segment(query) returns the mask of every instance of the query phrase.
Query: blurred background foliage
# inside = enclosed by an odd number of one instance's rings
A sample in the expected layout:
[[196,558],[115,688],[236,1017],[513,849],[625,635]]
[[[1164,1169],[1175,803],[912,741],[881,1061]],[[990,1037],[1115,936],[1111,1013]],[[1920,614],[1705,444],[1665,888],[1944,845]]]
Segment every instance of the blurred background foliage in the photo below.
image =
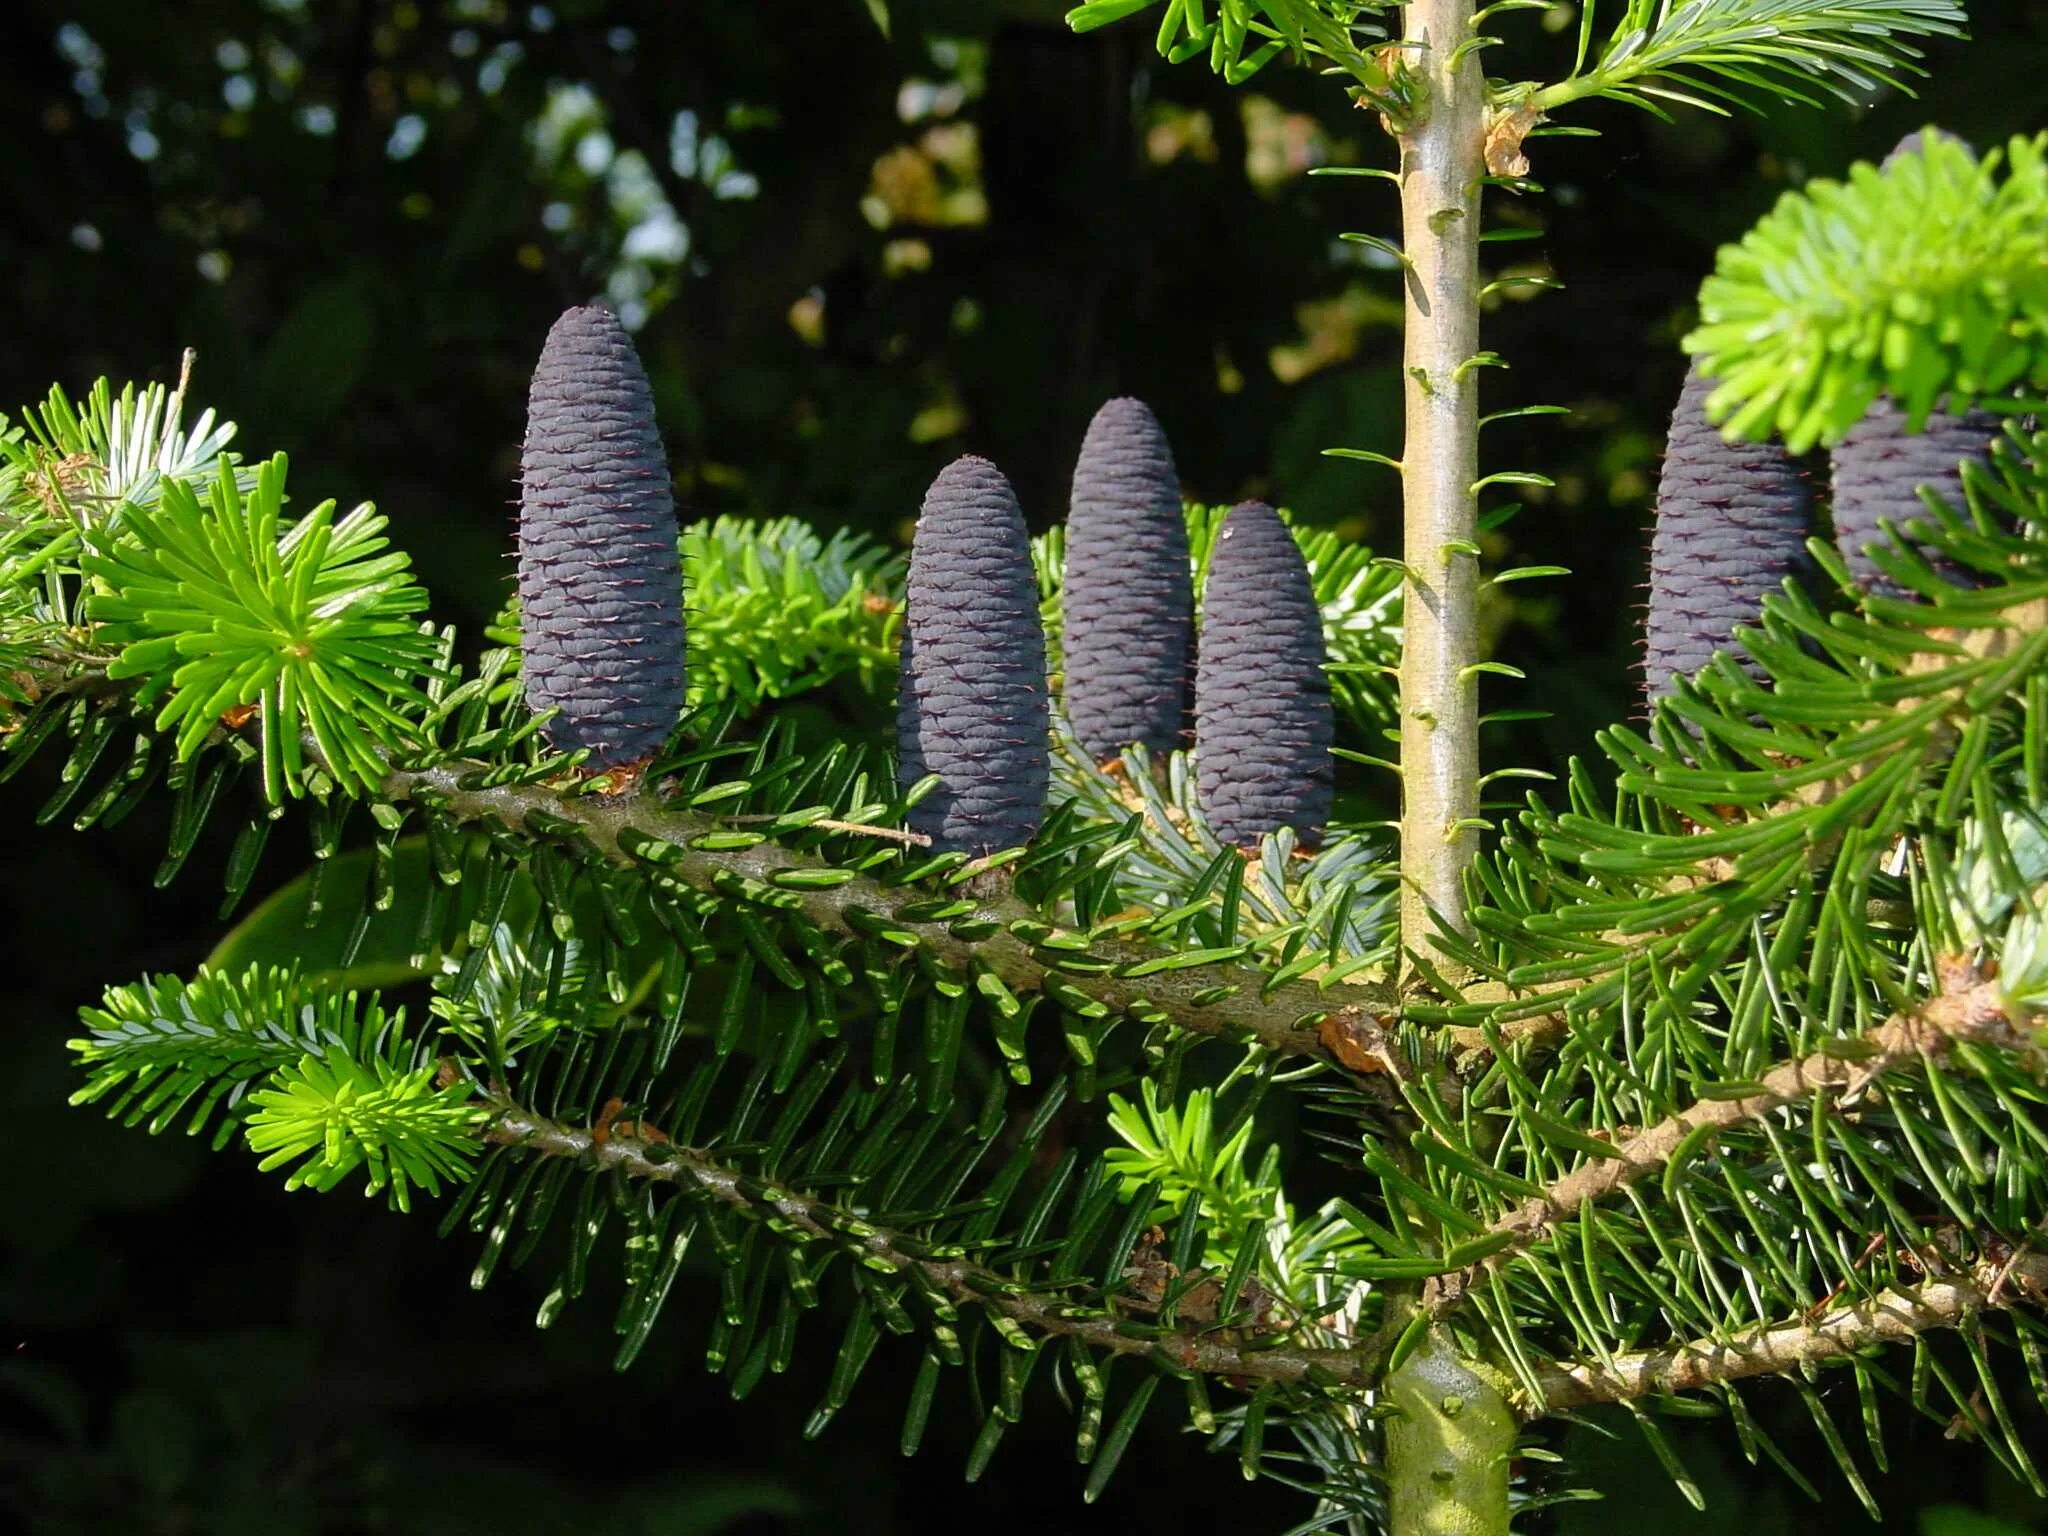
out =
[[[689,515],[795,516],[900,545],[930,475],[960,451],[986,452],[1013,478],[1036,528],[1058,519],[1080,430],[1106,395],[1139,393],[1167,423],[1190,495],[1214,503],[1257,494],[1380,547],[1396,542],[1395,486],[1381,470],[1319,456],[1336,444],[1398,452],[1398,297],[1379,257],[1338,230],[1392,231],[1393,197],[1379,182],[1309,178],[1314,166],[1389,162],[1379,129],[1311,75],[1275,66],[1244,90],[1159,64],[1137,30],[1068,36],[1058,0],[887,0],[800,0],[509,3],[494,0],[17,0],[0,66],[0,401],[10,407],[97,377],[169,377],[184,346],[199,349],[195,394],[241,422],[245,450],[289,449],[314,495],[378,501],[450,619],[474,634],[502,605],[526,376],[556,311],[604,293],[640,336]],[[519,1279],[467,1295],[467,1252],[366,1205],[290,1196],[242,1162],[108,1127],[70,1109],[61,1043],[104,979],[193,965],[219,935],[205,902],[149,888],[162,830],[143,818],[83,841],[30,826],[46,782],[6,788],[0,896],[11,1015],[0,1126],[0,1528],[37,1532],[480,1532],[515,1525],[644,1533],[997,1528],[1279,1529],[1285,1506],[1222,1466],[1186,1468],[1164,1427],[1089,1510],[1057,1414],[1028,1417],[980,1485],[961,1484],[962,1428],[936,1425],[919,1462],[899,1462],[891,1412],[844,1419],[814,1445],[799,1434],[830,1352],[799,1352],[795,1380],[733,1411],[697,1370],[686,1308],[623,1379],[608,1374],[599,1304],[537,1334]],[[1975,43],[1941,49],[1921,100],[1677,123],[1596,107],[1604,139],[1538,139],[1534,173],[1551,192],[1509,212],[1545,230],[1502,269],[1567,285],[1508,289],[1489,321],[1497,408],[1561,402],[1573,415],[1505,423],[1488,435],[1486,469],[1539,469],[1556,481],[1492,538],[1498,560],[1570,565],[1570,580],[1500,588],[1489,644],[1530,680],[1495,684],[1489,706],[1552,711],[1494,740],[1495,761],[1554,768],[1635,702],[1629,668],[1659,447],[1684,366],[1675,344],[1714,252],[1802,179],[1836,172],[1929,119],[1983,142],[2048,121],[2048,6],[1978,0]],[[1608,1503],[1566,1506],[1551,1528],[1581,1534],[1655,1521],[1672,1531],[1862,1526],[1852,1501],[1761,1481],[1704,1434],[1687,1451],[1712,1503],[1693,1518],[1660,1470],[1593,1421],[1569,1441]],[[1891,1444],[1890,1528],[1933,1536],[2008,1536],[2048,1520],[1929,1425]],[[1575,8],[1512,17],[1520,72],[1568,54]],[[901,1402],[911,1362],[893,1359],[873,1398]],[[259,892],[293,876],[288,850],[258,877]]]

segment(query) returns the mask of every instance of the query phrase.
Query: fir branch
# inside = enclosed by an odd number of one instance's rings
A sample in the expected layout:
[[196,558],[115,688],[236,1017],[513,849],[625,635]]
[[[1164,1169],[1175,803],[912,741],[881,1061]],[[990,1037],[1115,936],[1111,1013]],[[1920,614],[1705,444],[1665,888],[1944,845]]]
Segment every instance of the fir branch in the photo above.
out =
[[609,1129],[608,1135],[555,1121],[502,1097],[495,1097],[485,1139],[552,1157],[576,1160],[626,1177],[673,1184],[774,1223],[804,1240],[824,1240],[851,1247],[864,1267],[896,1275],[918,1270],[929,1287],[960,1303],[974,1305],[1042,1336],[1070,1338],[1106,1353],[1145,1356],[1176,1370],[1257,1382],[1357,1389],[1374,1384],[1380,1351],[1376,1344],[1350,1350],[1240,1344],[1229,1332],[1141,1325],[1091,1306],[1071,1303],[964,1259],[917,1251],[923,1246],[910,1236],[877,1227],[836,1205],[722,1165],[703,1151]]
[[[724,825],[707,817],[663,808],[644,796],[565,795],[544,785],[477,785],[473,777],[481,765],[453,763],[389,774],[380,791],[388,800],[423,802],[461,821],[493,821],[522,832],[532,817],[574,825],[606,860],[630,867],[654,867],[687,886],[733,899],[736,883],[756,882],[827,933],[858,937],[862,921],[913,933],[928,956],[950,966],[989,970],[1014,991],[1079,993],[1114,1010],[1162,1017],[1184,1029],[1209,1035],[1240,1031],[1277,1053],[1333,1060],[1317,1036],[1319,1020],[1350,1008],[1381,1015],[1393,1011],[1393,997],[1381,984],[1339,983],[1324,989],[1304,978],[1272,983],[1266,974],[1226,961],[1141,971],[1177,952],[1104,939],[1087,952],[1109,969],[1062,973],[1064,961],[1083,962],[1083,954],[1045,948],[1048,926],[1035,908],[1010,894],[983,894],[970,914],[939,919],[905,918],[901,910],[932,895],[923,885],[893,888],[859,875],[827,888],[790,888],[788,874],[825,868],[820,862],[769,841],[742,850],[704,850],[691,845]],[[961,938],[951,930],[963,922],[996,929],[984,938]],[[1229,995],[1209,999],[1219,987]]]
[[1885,1290],[1869,1298],[1834,1308],[1815,1320],[1746,1329],[1724,1339],[1699,1339],[1671,1348],[1612,1355],[1606,1363],[1552,1367],[1540,1373],[1544,1413],[1562,1413],[1592,1405],[1698,1390],[1753,1377],[1793,1375],[1819,1365],[1843,1361],[1883,1344],[1909,1341],[1932,1330],[1964,1328],[1983,1313],[2048,1301],[2048,1254],[2023,1251],[2002,1257],[1986,1255],[1918,1285]]
[[[1701,770],[1643,742],[1622,743],[1621,732],[1611,733],[1608,748],[1628,789],[1674,808],[1683,821],[1702,801],[1749,807],[1720,830],[1725,838],[1769,828],[1779,844],[1799,843],[1800,868],[1820,871],[1834,858],[1850,825],[1847,817],[1816,818],[1903,752],[1913,754],[1923,769],[1950,757],[1973,695],[1982,692],[1987,675],[2026,676],[2048,655],[2048,596],[2033,572],[2015,568],[2009,585],[1948,594],[1933,606],[1878,599],[1879,620],[1896,647],[1882,665],[1902,686],[1886,688],[1867,725],[1843,731],[1802,760],[1787,756],[1769,769],[1717,769],[1711,791],[1700,794]],[[1449,1026],[1443,1038],[1459,1052],[1490,1054],[1494,1045],[1482,1020],[1506,1039],[1552,1044],[1570,1031],[1574,1002],[1595,987],[1610,992],[1647,961],[1674,930],[1578,922],[1570,930],[1581,955],[1606,950],[1599,966],[1575,967],[1571,976],[1546,975],[1546,967],[1479,966],[1483,978],[1447,993],[1452,1004],[1410,1006],[1408,1018]],[[1579,897],[1578,905],[1628,917],[1644,891],[1666,900],[1724,883],[1732,892],[1746,872],[1741,856],[1718,852],[1696,824],[1683,831],[1644,831],[1636,847],[1636,893]],[[1699,705],[1670,711],[1673,738],[1704,721],[1710,733],[1771,704],[1776,694],[1746,681],[1728,689],[1711,669],[1699,681],[1718,717]],[[1584,855],[1565,853],[1564,825],[1538,806],[1521,818],[1527,830],[1555,841],[1557,863]],[[1483,926],[1523,928],[1529,914],[1481,909]],[[1776,596],[1766,600],[1766,619],[1788,612]],[[1691,932],[1721,918],[1710,910],[1692,921]],[[1737,637],[1746,645],[1755,632],[1742,628]],[[1945,530],[1937,530],[1936,547],[1946,547]]]
[[[1603,96],[1658,111],[1657,98],[1726,114],[1725,102],[1749,106],[1772,96],[1813,103],[1809,88],[1858,104],[1880,85],[1900,86],[1899,75],[1918,73],[1919,50],[1904,39],[1960,36],[1965,15],[1957,0],[1699,0],[1673,5],[1670,0],[1626,0],[1597,63],[1565,81],[1536,92],[1528,104],[1544,114],[1586,97]],[[1582,58],[1601,6],[1589,0],[1582,8]]]
[[1552,1235],[1559,1223],[1577,1216],[1583,1207],[1647,1176],[1661,1173],[1683,1149],[1693,1152],[1717,1132],[1755,1122],[1782,1107],[1833,1090],[1851,1099],[1886,1073],[1946,1058],[1958,1045],[1974,1042],[2014,1051],[2029,1046],[2031,1032],[2016,1022],[2002,987],[1957,967],[1938,993],[1914,1011],[1896,1014],[1876,1029],[1779,1065],[1761,1078],[1758,1091],[1738,1098],[1700,1100],[1590,1159],[1492,1224],[1485,1235],[1508,1235],[1511,1240],[1476,1263],[1433,1279],[1426,1288],[1427,1305],[1438,1314],[1456,1305],[1480,1280]]

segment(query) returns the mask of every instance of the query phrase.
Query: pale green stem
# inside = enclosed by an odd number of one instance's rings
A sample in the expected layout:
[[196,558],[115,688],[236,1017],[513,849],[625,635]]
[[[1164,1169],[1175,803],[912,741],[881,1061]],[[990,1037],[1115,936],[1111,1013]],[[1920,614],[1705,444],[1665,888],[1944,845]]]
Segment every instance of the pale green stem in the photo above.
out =
[[1509,1471],[1517,1430],[1516,1416],[1491,1372],[1461,1359],[1446,1336],[1434,1332],[1384,1383],[1385,1402],[1393,1411],[1384,1428],[1392,1536],[1505,1536],[1509,1529]]
[[1479,807],[1477,606],[1476,509],[1478,410],[1480,178],[1484,175],[1486,98],[1476,49],[1453,58],[1472,31],[1473,0],[1409,0],[1403,11],[1409,66],[1423,77],[1424,92],[1417,116],[1399,126],[1406,282],[1405,351],[1406,438],[1403,455],[1405,595],[1401,673],[1401,930],[1405,945],[1432,958],[1433,910],[1458,932],[1465,929],[1463,874],[1476,852]]

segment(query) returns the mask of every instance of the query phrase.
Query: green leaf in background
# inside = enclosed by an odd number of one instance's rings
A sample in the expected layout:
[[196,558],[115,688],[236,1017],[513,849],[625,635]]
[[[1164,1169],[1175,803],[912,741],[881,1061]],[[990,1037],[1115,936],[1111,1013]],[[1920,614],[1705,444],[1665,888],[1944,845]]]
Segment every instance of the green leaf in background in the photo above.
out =
[[1922,1511],[1919,1521],[1919,1536],[2034,1536],[2028,1528],[1965,1507],[1954,1505],[1941,1505]]
[[[365,912],[367,890],[378,856],[373,849],[350,850],[312,867],[262,901],[219,941],[204,963],[212,970],[238,974],[252,966],[295,966],[311,981],[343,989],[391,987],[435,974],[442,954],[437,945],[422,954],[417,949],[424,914],[436,882],[425,836],[400,838],[392,850],[388,875],[392,899],[383,910]],[[532,910],[531,890],[515,892],[507,911]],[[462,886],[454,894],[460,908]]]

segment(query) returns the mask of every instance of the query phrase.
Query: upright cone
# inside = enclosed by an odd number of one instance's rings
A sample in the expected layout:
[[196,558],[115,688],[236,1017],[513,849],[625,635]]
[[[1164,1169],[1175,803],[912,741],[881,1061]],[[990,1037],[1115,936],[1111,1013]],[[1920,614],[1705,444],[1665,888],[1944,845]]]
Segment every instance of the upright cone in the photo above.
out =
[[1181,744],[1187,707],[1193,607],[1188,538],[1171,447],[1151,410],[1135,398],[1117,398],[1100,408],[1089,427],[1075,468],[1067,529],[1063,606],[1064,702],[1068,719],[1082,747],[1100,760],[1138,743],[1159,755]]
[[931,837],[934,849],[980,855],[1029,842],[1041,823],[1049,782],[1049,725],[1045,642],[1025,522],[1010,483],[987,459],[969,456],[951,463],[931,485],[919,515],[908,574],[899,680],[899,782],[906,787],[934,773],[940,784],[910,811],[910,827]]
[[[1958,511],[1966,506],[1962,467],[1965,462],[1989,463],[1993,445],[2004,429],[2002,418],[1976,409],[1959,416],[1935,410],[1917,433],[1908,433],[1906,412],[1888,397],[1880,397],[1833,451],[1833,509],[1836,543],[1860,587],[1889,596],[1911,595],[1884,574],[1868,550],[1896,548],[1884,524],[1900,528],[1933,517],[1920,492],[1924,489]],[[1975,575],[1921,546],[1915,546],[1943,578],[1959,586],[1976,585]]]
[[685,690],[683,597],[676,511],[648,382],[629,336],[609,309],[594,306],[569,309],[552,326],[532,380],[523,452],[519,558],[523,674],[527,701],[534,710],[560,709],[547,732],[558,749],[588,748],[590,765],[608,769],[644,761],[659,752],[681,713]]
[[[1884,526],[1887,521],[1898,528],[1931,515],[1920,493],[1923,488],[1958,511],[1965,505],[1961,465],[1970,460],[1989,462],[1992,445],[2004,429],[2001,417],[1977,409],[1957,416],[1938,410],[1930,414],[1919,433],[1908,433],[1906,412],[1889,397],[1880,397],[1833,451],[1833,512],[1836,543],[1859,586],[1886,596],[1911,595],[1884,574],[1868,550],[1895,547]],[[1967,141],[1932,126],[1905,136],[1882,163],[1887,170],[1904,157],[1921,153],[1928,142],[1949,143],[1975,154]],[[1944,579],[1961,586],[1977,584],[1972,573],[1916,545]]]
[[1330,813],[1333,791],[1333,723],[1320,615],[1299,545],[1271,507],[1249,501],[1232,509],[1217,537],[1207,572],[1197,679],[1197,779],[1202,812],[1216,838],[1224,844],[1247,847],[1282,827],[1293,827],[1303,848],[1320,844]]
[[1805,566],[1812,503],[1805,477],[1777,444],[1729,443],[1707,419],[1704,404],[1714,385],[1694,370],[1686,379],[1672,419],[1659,487],[1643,651],[1644,688],[1651,701],[1671,694],[1679,678],[1694,675],[1731,642],[1735,627],[1757,621],[1763,597]]

